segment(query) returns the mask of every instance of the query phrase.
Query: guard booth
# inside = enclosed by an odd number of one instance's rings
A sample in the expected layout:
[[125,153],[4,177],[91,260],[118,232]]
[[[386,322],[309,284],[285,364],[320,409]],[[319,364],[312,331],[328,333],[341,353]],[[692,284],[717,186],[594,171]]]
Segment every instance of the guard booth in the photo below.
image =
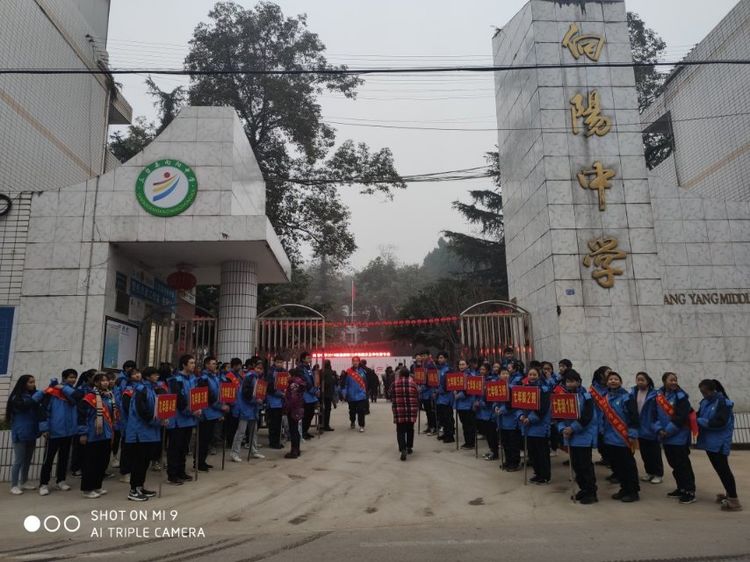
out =
[[500,361],[505,347],[513,347],[515,356],[522,360],[526,366],[533,357],[532,341],[533,343],[532,322],[530,313],[521,307],[511,302],[498,300],[488,300],[476,304],[463,311],[460,315],[460,332],[462,348],[464,357],[480,357],[490,362]]

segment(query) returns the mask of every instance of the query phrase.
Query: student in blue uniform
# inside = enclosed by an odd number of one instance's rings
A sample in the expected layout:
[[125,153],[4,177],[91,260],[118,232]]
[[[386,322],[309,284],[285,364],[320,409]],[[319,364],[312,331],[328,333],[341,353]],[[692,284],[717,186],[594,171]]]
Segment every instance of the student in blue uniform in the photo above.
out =
[[656,392],[654,382],[646,372],[638,372],[636,376],[636,386],[631,389],[630,393],[637,406],[640,421],[639,432],[639,447],[646,474],[641,477],[641,481],[659,484],[663,481],[664,472],[661,448],[656,433],[653,429],[656,415]]
[[437,437],[445,443],[455,443],[454,437],[455,421],[453,413],[454,393],[446,390],[446,375],[450,370],[447,353],[442,352],[437,355],[437,366],[439,378],[439,385],[437,389],[433,394],[436,395],[437,418],[440,428],[442,428],[442,434]]
[[[81,478],[82,470],[83,457],[82,453],[83,447],[79,440],[74,438],[72,442],[70,465],[71,476]],[[93,378],[96,373],[96,369],[90,369],[80,374],[74,387],[84,396],[93,390]]]
[[[122,370],[118,373],[114,383],[109,387],[112,393],[118,410],[122,413],[121,395],[130,378],[130,372],[136,368],[136,363],[132,360],[128,360],[123,363]],[[120,445],[122,440],[122,435],[125,425],[125,420],[121,417],[116,421],[115,428],[115,434],[112,446],[112,460],[111,464],[112,468],[119,468],[120,464]]]
[[350,424],[350,429],[355,429],[355,419],[359,427],[359,432],[364,432],[365,428],[365,418],[368,406],[367,395],[367,374],[365,370],[361,365],[359,357],[353,357],[351,367],[345,371],[339,382],[342,398],[348,403]]
[[[304,416],[302,422],[302,437],[306,440],[310,440],[314,438],[309,432],[315,412],[320,396],[320,381],[316,384],[315,377],[312,366],[312,355],[308,352],[303,352],[300,356],[298,367],[299,374],[306,383],[306,390],[304,394]],[[364,429],[364,423],[360,426]]]
[[57,379],[52,379],[48,388],[44,390],[43,408],[45,412],[45,421],[40,422],[40,431],[48,436],[44,458],[40,476],[39,495],[46,496],[50,491],[48,486],[55,457],[57,455],[56,482],[56,490],[68,491],[72,488],[65,482],[72,439],[77,434],[78,426],[78,418],[77,405],[83,394],[74,387],[78,373],[73,369],[67,369],[62,372],[62,384],[58,384]]
[[229,413],[230,407],[221,401],[220,386],[221,381],[218,372],[218,362],[215,357],[205,357],[203,364],[204,368],[200,376],[195,381],[196,387],[208,387],[208,406],[202,412],[198,426],[198,439],[197,470],[206,471],[214,467],[207,463],[207,459],[211,443],[214,436],[216,426],[219,420]]
[[705,450],[712,465],[725,489],[725,494],[717,494],[717,500],[721,505],[721,510],[734,512],[743,510],[738,498],[735,479],[728,463],[728,459],[731,449],[734,425],[733,403],[729,398],[721,383],[714,379],[705,379],[699,383],[699,390],[703,396],[697,415],[697,422],[699,429],[697,444],[697,448]]
[[[520,455],[522,447],[522,438],[518,420],[520,413],[518,410],[511,408],[511,402],[501,402],[496,408],[496,412],[498,415],[498,425],[500,429],[500,439],[505,459],[500,468],[509,472],[515,472],[520,470]],[[500,373],[500,379],[505,380],[509,387],[509,392],[512,392],[512,387],[520,383],[520,379],[511,379],[510,371],[503,369]]]
[[156,495],[156,493],[144,487],[149,461],[155,457],[160,448],[162,426],[166,425],[155,416],[156,397],[159,392],[159,372],[156,368],[148,367],[142,372],[142,381],[135,385],[133,396],[130,402],[130,410],[127,420],[126,438],[132,455],[132,471],[130,477],[130,489],[127,500],[140,502]]
[[615,476],[620,485],[620,490],[611,497],[626,503],[631,503],[639,500],[639,491],[638,472],[634,457],[634,450],[637,443],[639,422],[637,408],[628,391],[622,388],[622,377],[617,373],[610,370],[607,375],[607,391],[606,395],[607,405],[603,414],[604,443]]
[[264,378],[264,365],[262,361],[257,361],[254,369],[246,373],[237,396],[236,406],[239,419],[239,425],[231,449],[231,460],[240,463],[244,461],[240,456],[240,450],[243,437],[248,433],[248,442],[251,457],[258,459],[266,458],[253,448],[254,436],[257,430],[258,412],[262,403],[255,398],[255,392],[257,381]]
[[[499,448],[497,418],[497,414],[495,413],[494,404],[486,401],[486,389],[482,396],[475,398],[474,407],[476,414],[476,421],[479,432],[485,436],[489,450],[484,456],[484,459],[488,461],[495,461],[499,459]],[[487,382],[493,382],[499,380],[500,374],[500,364],[496,363],[491,367],[486,363],[480,367],[479,374],[484,378],[485,388]]]
[[108,492],[102,488],[102,484],[111,453],[111,444],[114,433],[114,427],[115,407],[113,397],[109,390],[109,380],[105,372],[97,372],[91,380],[92,384],[89,392],[84,395],[78,404],[78,440],[82,447],[82,462],[81,491],[84,497],[90,499],[97,499]]
[[[476,432],[474,407],[475,398],[469,395],[464,391],[457,391],[454,396],[456,411],[461,423],[462,431],[464,439],[464,443],[460,448],[472,450],[475,448],[475,442]],[[475,374],[469,367],[466,361],[462,359],[458,364],[458,369],[464,376],[464,386],[466,383],[466,377]]]
[[11,427],[11,438],[13,445],[13,462],[11,472],[11,494],[18,495],[23,494],[24,490],[35,490],[36,486],[28,482],[28,474],[35,448],[37,439],[40,434],[39,425],[42,414],[41,403],[45,394],[36,389],[35,378],[31,375],[27,374],[19,377],[8,398],[6,409],[6,423]]
[[119,403],[116,401],[117,406],[121,423],[121,436],[119,464],[120,482],[125,483],[130,483],[130,475],[132,467],[132,455],[130,451],[130,443],[127,438],[127,423],[130,410],[130,404],[135,388],[142,380],[142,373],[137,367],[133,367],[127,370],[127,379],[120,390]]
[[544,485],[549,483],[551,479],[551,470],[549,440],[549,434],[551,422],[550,393],[541,379],[539,372],[536,368],[530,368],[527,374],[527,386],[535,386],[540,388],[540,395],[539,408],[535,410],[521,410],[518,418],[522,434],[527,438],[527,450],[529,457],[528,461],[534,469],[534,475],[529,481],[538,485]]
[[[432,389],[426,384],[422,384],[418,386],[421,409],[425,411],[427,420],[427,425],[423,432],[426,435],[431,436],[437,434],[437,423],[432,396]],[[429,354],[425,351],[416,354],[414,363],[409,370],[413,375],[416,368],[423,368],[426,372],[428,368],[434,368],[434,364],[428,363],[427,358]]]
[[267,389],[266,407],[269,439],[269,447],[272,449],[282,449],[285,447],[281,443],[281,432],[284,402],[285,398],[285,390],[277,388],[276,383],[279,373],[286,371],[284,363],[284,358],[280,355],[276,355],[274,359],[273,367],[269,370],[267,377],[268,384]]
[[672,469],[677,486],[675,490],[666,495],[678,499],[681,504],[688,504],[696,502],[695,493],[696,487],[694,474],[689,456],[691,439],[690,418],[692,410],[687,393],[679,387],[677,374],[668,371],[662,376],[663,387],[658,390],[656,398],[656,421],[653,427],[663,447],[667,461]]
[[168,379],[169,393],[177,395],[177,415],[168,422],[167,468],[168,482],[174,485],[179,485],[186,481],[192,481],[193,477],[186,473],[186,459],[193,429],[196,425],[201,411],[192,412],[190,406],[190,392],[195,383],[193,375],[196,363],[193,355],[183,355],[179,361],[179,369]]
[[558,424],[558,429],[566,444],[569,448],[569,454],[576,481],[579,487],[579,491],[575,496],[575,500],[583,504],[592,504],[598,502],[596,479],[592,457],[592,448],[596,445],[598,428],[594,411],[594,406],[591,396],[582,385],[582,380],[580,374],[571,368],[566,370],[562,381],[567,392],[577,395],[579,416],[577,420],[561,420]]
[[[224,370],[221,376],[222,382],[228,382],[233,384],[239,391],[244,375],[242,367],[242,359],[235,357],[230,361],[228,370]],[[225,443],[227,447],[231,448],[238,427],[239,421],[236,402],[231,409],[231,415],[225,417],[223,422],[224,426],[224,433]]]

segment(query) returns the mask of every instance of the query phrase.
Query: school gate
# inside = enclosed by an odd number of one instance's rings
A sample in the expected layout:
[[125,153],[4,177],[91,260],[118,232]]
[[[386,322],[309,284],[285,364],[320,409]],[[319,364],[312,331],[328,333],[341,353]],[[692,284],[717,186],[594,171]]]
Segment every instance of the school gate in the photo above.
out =
[[513,347],[514,355],[527,365],[533,357],[533,346],[532,321],[530,313],[521,307],[511,302],[499,300],[488,300],[473,305],[460,313],[460,332],[463,357],[467,359],[471,357],[482,358],[489,362],[500,361],[505,347]]

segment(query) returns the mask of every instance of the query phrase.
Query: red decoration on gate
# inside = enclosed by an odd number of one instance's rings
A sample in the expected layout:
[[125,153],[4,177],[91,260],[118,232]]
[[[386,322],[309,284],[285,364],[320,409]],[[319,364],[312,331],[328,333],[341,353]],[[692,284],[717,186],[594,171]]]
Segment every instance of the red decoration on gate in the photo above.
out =
[[167,282],[168,286],[176,290],[187,291],[195,287],[197,283],[197,279],[192,273],[185,271],[178,271],[170,274],[167,278]]

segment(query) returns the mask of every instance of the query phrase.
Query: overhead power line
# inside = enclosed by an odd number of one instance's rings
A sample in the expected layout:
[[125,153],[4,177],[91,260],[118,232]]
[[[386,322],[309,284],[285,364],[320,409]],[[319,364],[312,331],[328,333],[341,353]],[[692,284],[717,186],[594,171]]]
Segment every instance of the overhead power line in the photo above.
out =
[[581,63],[485,66],[444,66],[406,67],[338,68],[307,68],[262,70],[256,69],[230,69],[194,70],[159,68],[137,68],[105,69],[73,68],[0,68],[0,75],[71,75],[82,74],[86,75],[101,74],[121,75],[146,73],[162,75],[208,76],[213,75],[357,75],[382,74],[414,74],[460,72],[502,72],[526,70],[539,70],[573,68],[622,68],[690,66],[741,65],[750,65],[750,59],[716,59],[716,60],[643,63],[633,62],[626,63],[606,62],[592,64]]

